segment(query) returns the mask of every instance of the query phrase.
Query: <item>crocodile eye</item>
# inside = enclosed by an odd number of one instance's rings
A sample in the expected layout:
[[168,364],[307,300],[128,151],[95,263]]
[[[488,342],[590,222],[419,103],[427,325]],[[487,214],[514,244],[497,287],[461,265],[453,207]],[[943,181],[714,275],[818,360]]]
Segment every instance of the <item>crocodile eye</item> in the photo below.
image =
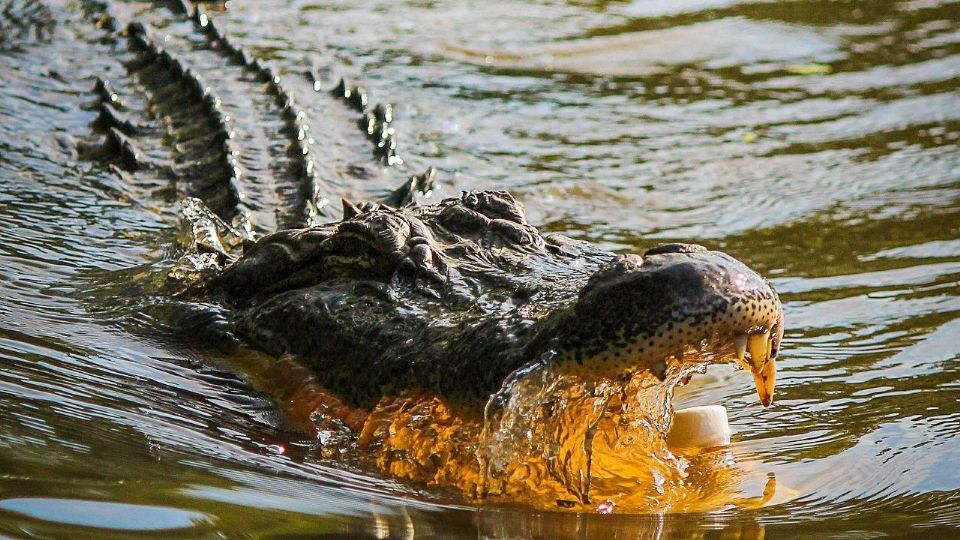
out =
[[337,251],[346,255],[356,255],[360,256],[373,254],[378,251],[366,241],[352,236],[349,236],[342,239],[337,246]]
[[336,254],[341,257],[350,258],[350,257],[367,258],[372,255],[377,255],[381,252],[374,243],[372,239],[354,234],[339,234],[334,236],[325,242],[325,252],[332,254]]

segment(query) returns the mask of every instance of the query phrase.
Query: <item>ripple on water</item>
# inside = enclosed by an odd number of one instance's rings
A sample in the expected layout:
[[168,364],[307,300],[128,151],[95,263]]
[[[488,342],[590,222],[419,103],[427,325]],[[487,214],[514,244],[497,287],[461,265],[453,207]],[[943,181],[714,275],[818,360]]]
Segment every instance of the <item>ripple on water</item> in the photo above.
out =
[[213,520],[211,516],[198,512],[160,506],[142,505],[104,501],[44,498],[9,498],[0,500],[0,510],[16,513],[40,520],[56,523],[111,530],[138,531],[160,531],[193,528],[211,524]]
[[[766,63],[797,61],[830,61],[842,57],[836,40],[811,28],[768,21],[756,21],[738,17],[729,17],[662,29],[595,37],[542,46],[527,47],[519,51],[474,50],[449,44],[445,51],[455,57],[497,68],[507,68],[525,72],[564,72],[617,77],[636,77],[657,73],[678,65],[696,65],[711,69]],[[711,40],[697,39],[703,35],[711,35]]]

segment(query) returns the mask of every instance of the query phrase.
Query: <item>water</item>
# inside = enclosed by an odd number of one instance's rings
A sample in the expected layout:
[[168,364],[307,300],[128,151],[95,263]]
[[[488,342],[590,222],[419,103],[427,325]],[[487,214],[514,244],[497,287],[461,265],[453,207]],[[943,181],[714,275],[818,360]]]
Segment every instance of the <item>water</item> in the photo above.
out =
[[[470,505],[446,490],[424,490],[346,465],[335,456],[321,456],[256,383],[256,360],[234,361],[149,332],[160,324],[149,309],[117,312],[130,283],[159,271],[176,234],[170,182],[148,171],[125,183],[72,149],[91,133],[94,76],[124,74],[113,47],[93,25],[88,3],[6,1],[25,24],[0,26],[0,393],[0,534],[15,536],[128,537],[134,534],[366,537],[650,537],[724,534],[955,534],[960,522],[960,179],[960,5],[948,2],[738,2],[734,1],[582,3],[322,3],[318,2],[238,3],[212,15],[238,42],[273,63],[309,116],[329,118],[314,141],[330,179],[330,195],[374,196],[407,174],[437,166],[443,197],[463,188],[508,188],[525,202],[531,223],[621,251],[640,251],[658,241],[691,240],[725,250],[773,279],[784,300],[787,320],[776,407],[760,409],[748,377],[722,367],[697,377],[676,399],[676,405],[725,404],[735,433],[730,455],[746,480],[736,488],[755,504],[728,505],[708,512],[608,516],[537,511],[514,505]],[[301,72],[316,64],[365,84],[373,99],[396,103],[401,170],[371,171],[368,183],[339,185],[338,172],[369,165],[370,148],[342,112],[313,99]],[[284,193],[270,184],[269,156],[281,153],[254,130],[244,145],[248,183],[261,197],[248,205],[263,227],[286,218],[268,210]],[[238,82],[220,88],[225,108],[248,102]],[[126,17],[151,6],[119,2],[112,7]],[[254,103],[246,119],[252,125],[267,105]],[[153,7],[144,17],[162,22],[163,7]]]

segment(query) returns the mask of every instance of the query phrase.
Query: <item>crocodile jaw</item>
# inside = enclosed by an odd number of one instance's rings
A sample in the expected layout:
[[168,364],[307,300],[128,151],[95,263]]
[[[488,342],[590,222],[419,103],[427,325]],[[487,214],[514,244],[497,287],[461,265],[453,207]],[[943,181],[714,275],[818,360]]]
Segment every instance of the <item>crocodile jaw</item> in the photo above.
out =
[[[767,407],[772,404],[776,380],[776,364],[775,359],[771,354],[774,341],[769,332],[761,332],[747,336],[746,347],[750,354],[750,361],[748,367],[753,376],[759,398],[763,406]],[[742,364],[746,362],[738,347],[737,361]],[[782,329],[782,316],[778,327]]]
[[[772,404],[776,380],[776,358],[783,332],[783,310],[777,294],[769,283],[742,263],[723,253],[709,251],[698,246],[680,245],[649,250],[645,257],[623,256],[595,274],[576,303],[553,330],[556,357],[562,371],[587,379],[614,378],[644,370],[664,381],[669,363],[686,359],[711,363],[735,362],[752,373],[760,401],[765,407]],[[700,353],[694,359],[690,352]]]

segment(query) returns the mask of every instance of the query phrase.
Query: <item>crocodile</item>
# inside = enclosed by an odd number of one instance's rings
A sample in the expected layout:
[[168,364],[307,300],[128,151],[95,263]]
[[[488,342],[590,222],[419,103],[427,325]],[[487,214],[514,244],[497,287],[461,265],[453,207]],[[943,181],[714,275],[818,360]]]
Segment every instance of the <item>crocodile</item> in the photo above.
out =
[[[775,382],[775,362],[783,330],[783,311],[772,285],[735,258],[694,244],[663,244],[638,255],[615,255],[559,235],[543,235],[526,221],[522,205],[506,191],[470,191],[430,206],[345,208],[342,221],[274,232],[243,248],[241,255],[218,268],[199,285],[190,289],[192,295],[213,296],[234,309],[232,327],[248,341],[271,354],[293,354],[311,366],[321,383],[354,404],[367,407],[385,395],[411,388],[430,390],[458,400],[485,402],[514,371],[534,362],[555,362],[562,372],[593,378],[616,378],[643,369],[663,381],[669,359],[682,359],[684,348],[724,336],[753,376],[762,405],[771,405]],[[202,238],[219,238],[214,217],[208,213]],[[204,214],[199,201],[191,201],[195,214]]]
[[[440,187],[435,168],[411,176],[398,152],[392,104],[371,105],[364,89],[331,79],[327,69],[310,66],[292,83],[229,36],[203,7],[182,1],[159,3],[164,38],[144,13],[117,13],[109,2],[90,0],[82,4],[110,49],[123,59],[123,76],[97,79],[94,89],[97,117],[91,137],[77,145],[81,157],[101,164],[130,186],[144,177],[175,186],[171,199],[179,200],[182,231],[178,256],[161,293],[187,327],[204,338],[255,349],[300,365],[323,398],[311,403],[325,414],[307,414],[312,422],[334,427],[352,445],[379,449],[378,466],[394,475],[438,485],[455,485],[476,496],[507,490],[490,486],[492,429],[515,389],[535,379],[574,381],[589,395],[602,397],[602,410],[612,406],[610,388],[657,388],[665,396],[704,364],[732,362],[751,373],[762,406],[773,404],[777,360],[784,329],[783,308],[772,284],[732,256],[694,244],[659,244],[640,254],[618,254],[557,234],[544,234],[528,222],[522,203],[506,191],[467,191],[427,205]],[[371,143],[366,166],[338,164],[325,149],[345,129],[328,121],[321,134],[310,128],[310,100],[323,100],[326,119],[351,119],[349,128]],[[547,471],[580,502],[590,501],[589,468],[569,464],[547,466]],[[230,103],[237,88],[221,95],[200,77],[207,66],[231,73],[233,84],[258,93],[247,102]],[[398,419],[414,425],[430,424],[405,447],[394,434]],[[241,107],[252,107],[263,118],[241,134],[236,128]],[[399,183],[395,189],[370,186],[369,179]],[[439,459],[438,441],[458,447]],[[177,45],[194,56],[192,66],[174,49]],[[262,148],[262,139],[284,141]]]

